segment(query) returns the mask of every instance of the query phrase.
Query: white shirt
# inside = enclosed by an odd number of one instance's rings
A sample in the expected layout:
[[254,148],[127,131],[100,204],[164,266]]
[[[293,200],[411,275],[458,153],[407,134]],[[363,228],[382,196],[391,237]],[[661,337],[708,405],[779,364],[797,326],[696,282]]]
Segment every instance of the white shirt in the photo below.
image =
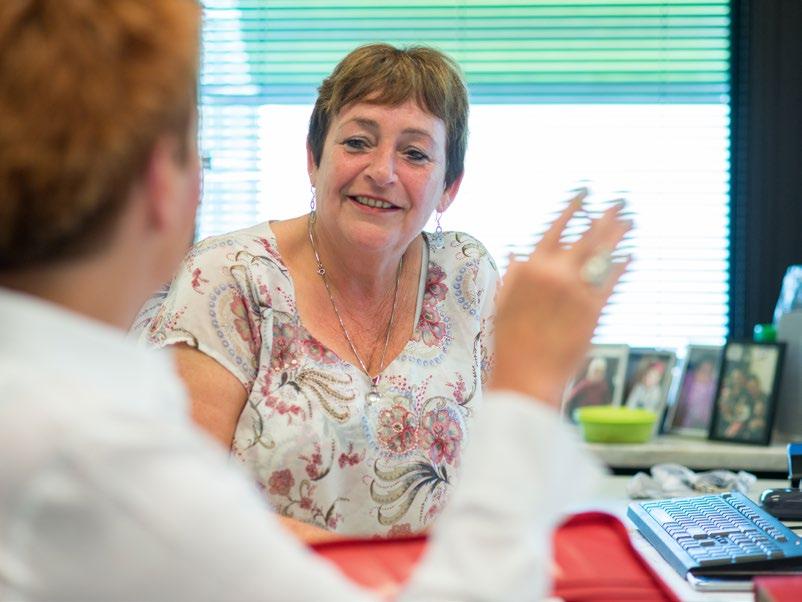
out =
[[[184,392],[173,372],[168,356],[134,346],[119,332],[36,299],[0,289],[0,600],[20,600],[209,600],[232,601],[269,600],[373,600],[374,594],[360,590],[280,528],[247,477],[230,461],[224,451],[190,424]],[[466,454],[464,479],[435,528],[427,552],[400,600],[536,600],[547,592],[550,532],[562,509],[586,491],[598,471],[581,452],[555,412],[515,394],[490,394]]]

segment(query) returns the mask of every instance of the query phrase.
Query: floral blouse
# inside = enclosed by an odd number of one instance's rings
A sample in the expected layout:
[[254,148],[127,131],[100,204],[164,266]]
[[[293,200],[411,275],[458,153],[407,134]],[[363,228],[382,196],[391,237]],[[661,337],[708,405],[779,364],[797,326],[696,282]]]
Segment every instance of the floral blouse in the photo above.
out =
[[253,473],[271,506],[281,514],[348,535],[384,535],[420,532],[440,513],[459,472],[461,452],[482,397],[482,387],[493,361],[489,341],[498,274],[490,256],[478,241],[462,233],[445,233],[445,249],[428,246],[428,266],[422,271],[419,318],[413,334],[400,354],[386,367],[379,382],[380,402],[366,402],[370,381],[360,369],[336,356],[306,330],[297,313],[294,287],[269,225],[264,224],[202,241],[191,250],[165,296],[140,322],[146,340],[157,347],[184,342],[212,357],[239,379],[249,394],[235,432],[231,453]]

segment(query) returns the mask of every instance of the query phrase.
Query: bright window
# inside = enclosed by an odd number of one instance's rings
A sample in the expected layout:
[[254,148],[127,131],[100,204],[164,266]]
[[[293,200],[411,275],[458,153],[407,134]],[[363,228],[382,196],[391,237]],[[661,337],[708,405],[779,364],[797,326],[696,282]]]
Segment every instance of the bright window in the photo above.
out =
[[464,68],[472,99],[466,174],[459,196],[442,220],[445,228],[468,231],[484,242],[503,270],[509,250],[526,250],[572,187],[588,185],[600,200],[625,196],[637,227],[629,242],[636,261],[616,292],[597,332],[598,342],[623,342],[631,345],[683,347],[686,343],[721,343],[726,335],[728,299],[729,171],[729,4],[724,0],[703,2],[628,0],[551,2],[349,1],[206,0],[205,59],[201,93],[203,104],[202,145],[210,163],[206,173],[198,237],[307,212],[310,194],[305,164],[305,135],[316,86],[346,52],[362,42],[429,43],[453,55]]

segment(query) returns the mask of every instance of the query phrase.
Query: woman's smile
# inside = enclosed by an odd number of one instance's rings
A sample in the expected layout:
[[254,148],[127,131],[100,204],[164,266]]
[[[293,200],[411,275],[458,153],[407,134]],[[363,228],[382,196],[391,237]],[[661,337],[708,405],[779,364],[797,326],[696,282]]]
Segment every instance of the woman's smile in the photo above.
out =
[[398,210],[399,207],[383,199],[362,195],[348,195],[347,198],[362,207],[369,209],[379,210],[380,212]]

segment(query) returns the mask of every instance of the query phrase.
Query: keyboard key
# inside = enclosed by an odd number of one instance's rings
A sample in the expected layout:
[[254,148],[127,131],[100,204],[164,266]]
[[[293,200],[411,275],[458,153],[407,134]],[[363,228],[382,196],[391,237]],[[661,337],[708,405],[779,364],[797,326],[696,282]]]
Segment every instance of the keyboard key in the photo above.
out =
[[731,563],[730,562],[729,556],[725,559],[719,558],[710,558],[702,559],[697,562],[699,567],[722,565]]
[[689,535],[696,539],[703,539],[709,537],[706,531],[698,527],[688,527],[687,531]]
[[657,508],[653,510],[652,509],[651,514],[661,525],[665,525],[669,523],[675,523],[674,519],[667,513],[663,509]]

